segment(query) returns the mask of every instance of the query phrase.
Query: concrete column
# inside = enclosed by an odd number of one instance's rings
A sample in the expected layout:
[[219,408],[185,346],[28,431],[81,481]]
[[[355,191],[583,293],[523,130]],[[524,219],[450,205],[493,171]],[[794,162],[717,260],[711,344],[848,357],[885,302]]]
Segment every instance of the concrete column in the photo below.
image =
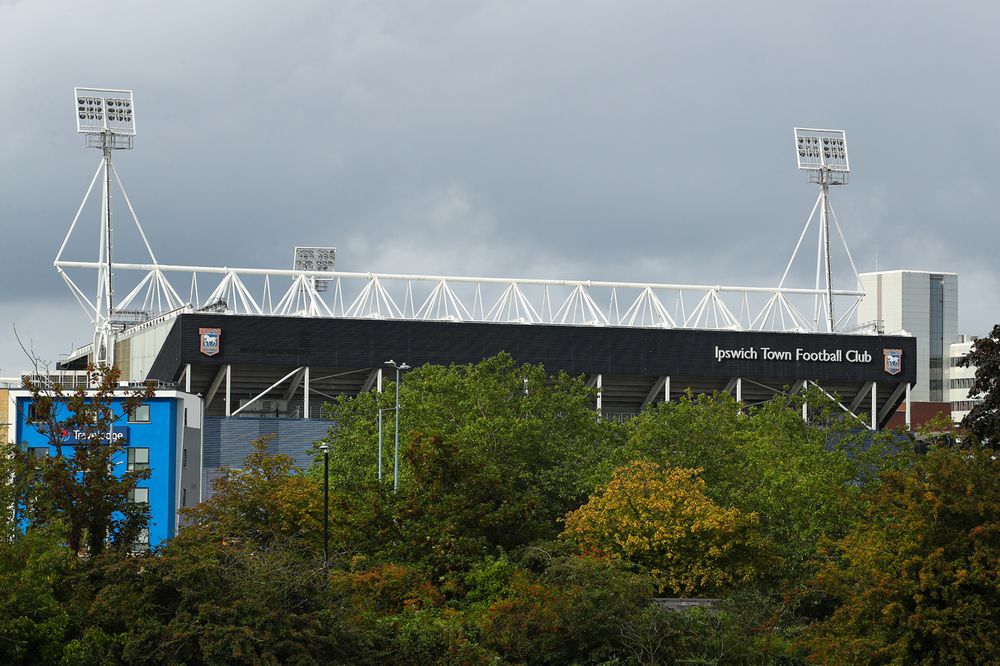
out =
[[911,384],[907,383],[906,387],[905,400],[905,423],[907,431],[911,430],[911,399],[910,394],[911,388]]
[[871,430],[877,430],[877,383],[873,382],[871,390]]
[[596,401],[596,408],[599,416],[602,412],[602,396],[603,374],[597,374],[596,379],[597,396]]
[[310,419],[310,370],[308,366],[306,366],[304,372],[304,419]]

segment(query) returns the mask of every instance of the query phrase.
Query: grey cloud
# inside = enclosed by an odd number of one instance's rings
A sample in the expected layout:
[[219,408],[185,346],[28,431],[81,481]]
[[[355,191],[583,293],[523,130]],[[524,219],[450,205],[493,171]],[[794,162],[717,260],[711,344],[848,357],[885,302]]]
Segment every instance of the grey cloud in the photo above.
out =
[[[338,244],[344,269],[719,283],[775,284],[817,194],[795,169],[790,143],[794,125],[844,127],[848,132],[853,169],[851,185],[834,191],[834,204],[860,269],[871,269],[877,241],[880,268],[917,267],[961,273],[961,330],[983,333],[996,317],[994,249],[1000,242],[989,194],[998,130],[998,93],[991,83],[1000,55],[993,35],[1000,9],[981,4],[843,2],[834,9],[800,2],[755,3],[433,2],[416,5],[349,2],[180,2],[151,6],[104,1],[80,11],[78,3],[0,3],[0,121],[8,133],[0,143],[0,210],[8,252],[4,264],[5,308],[22,329],[46,325],[24,302],[47,303],[63,317],[82,318],[50,264],[98,159],[74,134],[69,101],[74,84],[135,88],[139,134],[135,152],[116,156],[119,170],[162,262],[285,267],[295,244]],[[79,254],[93,253],[97,236],[73,246]],[[122,232],[122,253],[139,247]]]

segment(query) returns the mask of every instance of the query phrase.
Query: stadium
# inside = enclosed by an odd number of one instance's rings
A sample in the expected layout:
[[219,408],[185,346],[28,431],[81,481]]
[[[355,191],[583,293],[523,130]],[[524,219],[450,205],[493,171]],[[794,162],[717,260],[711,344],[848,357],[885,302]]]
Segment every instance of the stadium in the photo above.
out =
[[[90,364],[118,366],[124,383],[157,382],[163,393],[176,397],[178,406],[164,411],[170,421],[164,459],[176,462],[176,468],[158,482],[165,484],[164,505],[154,513],[154,522],[175,525],[176,510],[207,497],[213,480],[228,467],[241,465],[252,438],[274,432],[273,449],[291,454],[303,465],[312,444],[325,436],[331,424],[321,418],[322,402],[381,388],[390,366],[472,363],[505,351],[520,363],[542,364],[549,373],[563,372],[582,377],[595,389],[595,411],[603,418],[628,418],[654,403],[672,400],[685,393],[729,392],[746,404],[760,403],[778,394],[816,387],[835,399],[860,425],[877,430],[903,405],[908,419],[910,390],[917,382],[915,337],[883,334],[879,322],[857,322],[856,310],[864,295],[844,242],[854,281],[851,289],[834,288],[830,247],[834,232],[844,239],[829,201],[829,186],[846,184],[849,171],[844,131],[795,129],[797,163],[820,193],[778,286],[766,287],[344,272],[335,270],[335,248],[296,247],[291,269],[238,268],[163,264],[157,260],[112,163],[113,151],[133,148],[132,91],[78,88],[79,130],[103,154],[90,186],[56,257],[54,266],[94,325],[94,342],[71,352],[58,366],[62,372],[80,371]],[[96,260],[69,260],[66,250],[98,180],[103,184],[99,232],[101,251]],[[139,262],[126,262],[114,255],[111,207],[114,183],[148,254]],[[814,220],[818,249],[815,284],[803,287],[785,285],[798,252]],[[12,391],[10,413],[27,414],[26,396]],[[10,436],[19,443],[30,426],[20,415]],[[144,423],[121,424],[132,429],[130,446],[141,444]],[[97,295],[89,295],[79,284],[89,284],[97,272]]]

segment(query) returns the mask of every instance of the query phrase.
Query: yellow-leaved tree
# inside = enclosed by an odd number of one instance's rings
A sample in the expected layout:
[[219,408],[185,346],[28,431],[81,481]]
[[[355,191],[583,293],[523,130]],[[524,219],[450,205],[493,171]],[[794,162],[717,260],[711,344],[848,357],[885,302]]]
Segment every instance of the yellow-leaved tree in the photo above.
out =
[[594,551],[626,562],[652,575],[660,592],[683,595],[711,594],[735,583],[749,581],[757,573],[754,563],[760,555],[762,543],[758,530],[759,519],[755,513],[745,513],[736,508],[723,508],[713,502],[705,493],[705,482],[698,476],[700,469],[666,468],[649,461],[635,461],[614,471],[613,478],[581,507],[567,515],[564,536],[572,540],[584,551]]

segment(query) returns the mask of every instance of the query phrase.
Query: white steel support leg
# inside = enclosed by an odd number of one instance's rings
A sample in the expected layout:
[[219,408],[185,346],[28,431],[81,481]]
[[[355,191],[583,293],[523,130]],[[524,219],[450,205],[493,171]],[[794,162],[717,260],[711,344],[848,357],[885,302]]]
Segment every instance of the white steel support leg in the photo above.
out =
[[738,377],[736,380],[735,395],[737,402],[742,402],[742,378]]
[[666,376],[664,384],[664,401],[669,403],[671,398],[671,385],[670,387],[671,380],[670,376]]
[[190,394],[191,390],[191,379],[192,367],[190,363],[187,363],[185,371],[185,392]]
[[310,419],[310,368],[306,365],[304,373],[304,405],[303,410],[305,419]]
[[834,326],[834,320],[832,286],[832,263],[830,246],[829,209],[828,185],[823,182],[821,195],[823,199],[821,211],[822,233],[825,246],[824,262],[826,271],[825,280],[827,293],[826,304],[827,323],[829,332],[833,332]]
[[871,390],[871,429],[876,430],[878,425],[877,420],[877,383],[873,383]]
[[596,409],[599,417],[602,413],[602,398],[603,374],[597,374],[596,379],[597,396],[596,399]]
[[227,364],[225,374],[225,414],[227,417],[231,416],[231,365]]
[[911,429],[911,398],[910,394],[911,390],[911,384],[907,383],[906,387],[905,400],[905,422],[906,428],[909,432]]
[[383,372],[382,368],[377,368],[377,392],[379,393],[383,392]]

